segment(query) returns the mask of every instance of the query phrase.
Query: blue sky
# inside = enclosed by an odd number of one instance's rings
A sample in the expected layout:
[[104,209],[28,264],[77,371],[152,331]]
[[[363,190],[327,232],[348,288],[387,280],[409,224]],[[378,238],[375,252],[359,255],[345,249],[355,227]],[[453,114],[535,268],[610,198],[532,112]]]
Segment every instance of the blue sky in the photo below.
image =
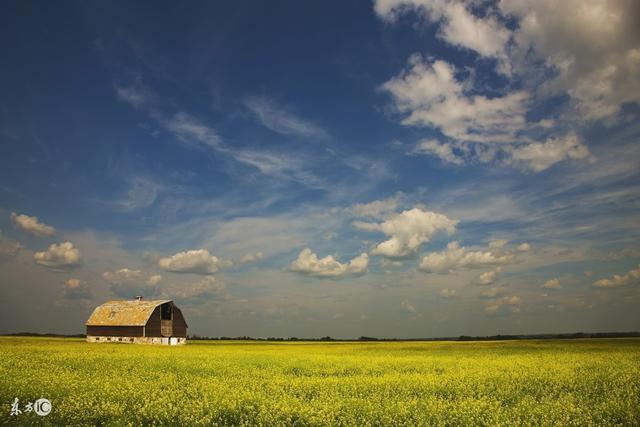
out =
[[0,331],[80,332],[91,309],[105,300],[142,296],[173,298],[184,309],[193,333],[210,335],[379,337],[415,337],[547,332],[637,330],[640,275],[639,225],[640,176],[640,31],[635,24],[639,11],[636,1],[608,2],[382,0],[345,2],[192,2],[187,7],[170,2],[5,2],[1,7],[0,44],[3,54],[0,106]]

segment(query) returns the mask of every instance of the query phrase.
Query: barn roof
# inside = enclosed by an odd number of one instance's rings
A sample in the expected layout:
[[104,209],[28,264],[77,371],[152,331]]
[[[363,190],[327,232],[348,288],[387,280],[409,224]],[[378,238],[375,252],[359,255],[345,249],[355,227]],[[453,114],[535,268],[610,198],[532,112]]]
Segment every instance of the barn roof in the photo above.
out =
[[170,300],[124,300],[122,301],[109,301],[95,308],[89,319],[88,319],[85,326],[144,326],[156,307],[160,305],[172,301]]

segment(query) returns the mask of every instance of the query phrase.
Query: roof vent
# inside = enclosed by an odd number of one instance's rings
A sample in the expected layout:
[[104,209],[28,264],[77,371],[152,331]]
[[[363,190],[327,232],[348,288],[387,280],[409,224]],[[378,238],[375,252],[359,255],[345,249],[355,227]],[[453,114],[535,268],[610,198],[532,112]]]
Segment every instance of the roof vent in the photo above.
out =
[[139,295],[135,297],[136,302],[137,301],[141,301],[143,297]]

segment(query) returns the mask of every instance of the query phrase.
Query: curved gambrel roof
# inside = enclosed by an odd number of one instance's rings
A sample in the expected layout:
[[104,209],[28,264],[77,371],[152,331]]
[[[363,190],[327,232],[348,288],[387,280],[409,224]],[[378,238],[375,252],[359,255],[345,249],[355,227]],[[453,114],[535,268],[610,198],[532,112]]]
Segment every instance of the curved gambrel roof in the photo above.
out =
[[169,302],[173,302],[170,300],[138,300],[128,301],[109,301],[95,308],[89,319],[88,319],[85,326],[144,326],[157,306]]

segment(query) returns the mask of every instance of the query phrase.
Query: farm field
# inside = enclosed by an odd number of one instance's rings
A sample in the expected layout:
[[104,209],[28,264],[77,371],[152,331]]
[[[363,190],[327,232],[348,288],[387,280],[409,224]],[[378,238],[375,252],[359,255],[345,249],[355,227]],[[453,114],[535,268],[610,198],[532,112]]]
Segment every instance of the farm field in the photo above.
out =
[[[63,339],[0,337],[0,423],[96,425],[156,424],[191,425],[507,425],[640,425],[640,339],[557,340],[470,342],[366,342],[357,343],[204,341],[174,347],[116,344],[88,344],[79,339]],[[10,416],[11,403],[17,397],[21,402],[32,401],[42,397],[51,400],[52,412],[41,418],[33,412]]]

